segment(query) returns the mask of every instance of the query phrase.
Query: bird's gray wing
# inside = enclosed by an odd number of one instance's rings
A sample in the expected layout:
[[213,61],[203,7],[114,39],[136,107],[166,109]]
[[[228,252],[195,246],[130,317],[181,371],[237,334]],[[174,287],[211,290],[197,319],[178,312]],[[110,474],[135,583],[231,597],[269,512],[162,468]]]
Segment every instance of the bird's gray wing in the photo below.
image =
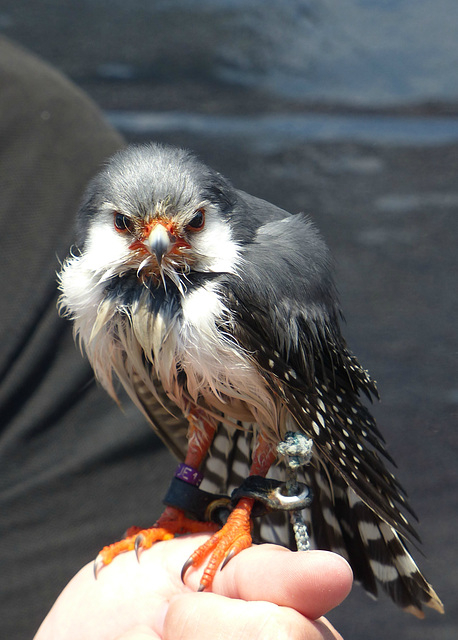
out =
[[386,466],[384,459],[391,460],[375,421],[360,399],[361,392],[370,398],[378,395],[375,384],[347,348],[339,329],[339,314],[326,246],[307,217],[297,214],[267,223],[259,228],[252,242],[243,247],[241,276],[228,276],[223,280],[225,293],[235,316],[234,330],[236,339],[249,352],[272,392],[280,397],[302,430],[313,439],[318,457],[336,471],[366,504],[400,532],[411,537],[418,536],[400,509],[410,511],[402,488]]

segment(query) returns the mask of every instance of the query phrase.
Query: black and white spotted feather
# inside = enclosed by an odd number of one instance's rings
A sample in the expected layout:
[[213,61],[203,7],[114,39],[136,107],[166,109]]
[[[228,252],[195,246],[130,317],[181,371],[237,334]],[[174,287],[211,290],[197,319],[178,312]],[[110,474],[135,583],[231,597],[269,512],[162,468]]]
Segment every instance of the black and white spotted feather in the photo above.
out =
[[[361,399],[378,397],[376,386],[347,348],[339,329],[339,310],[325,245],[310,220],[302,214],[292,215],[266,202],[234,189],[225,179],[182,150],[153,145],[125,150],[116,156],[91,184],[80,211],[80,253],[69,257],[60,273],[61,310],[75,321],[75,330],[100,382],[114,397],[117,377],[172,452],[181,459],[186,453],[186,413],[198,405],[219,428],[204,467],[204,489],[228,493],[248,475],[251,457],[259,433],[275,447],[289,430],[299,430],[314,440],[314,457],[303,478],[313,489],[314,499],[306,515],[316,547],[336,551],[349,560],[356,578],[374,596],[379,585],[399,606],[421,617],[423,604],[443,612],[443,605],[410,556],[405,544],[419,539],[409,517],[414,516],[402,488],[388,467],[392,462],[375,421]],[[156,257],[138,251],[138,229],[159,217],[173,222],[174,233],[186,240],[186,250],[159,263]],[[293,542],[286,515],[276,514],[258,522],[258,538],[289,545]],[[205,212],[205,227],[197,232],[188,229],[196,212]],[[120,215],[126,226],[117,235],[112,218]],[[269,473],[281,478],[284,470],[280,461]]]

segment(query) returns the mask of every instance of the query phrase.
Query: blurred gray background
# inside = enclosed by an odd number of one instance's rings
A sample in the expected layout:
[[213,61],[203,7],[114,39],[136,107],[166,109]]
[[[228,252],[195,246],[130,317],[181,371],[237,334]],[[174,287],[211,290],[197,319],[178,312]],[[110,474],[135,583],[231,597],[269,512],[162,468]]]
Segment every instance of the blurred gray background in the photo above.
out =
[[190,147],[205,161],[229,177],[236,186],[293,212],[306,211],[315,219],[333,252],[346,323],[345,334],[351,347],[378,382],[383,401],[374,409],[419,519],[425,557],[415,556],[445,603],[446,617],[430,612],[422,622],[397,610],[384,597],[374,604],[358,587],[330,618],[347,640],[392,638],[450,640],[458,636],[457,544],[458,360],[457,319],[458,169],[458,5],[455,0],[289,0],[285,2],[270,0],[82,0],[73,3],[56,0],[0,0],[0,32],[51,62],[91,95],[130,141],[157,140]]

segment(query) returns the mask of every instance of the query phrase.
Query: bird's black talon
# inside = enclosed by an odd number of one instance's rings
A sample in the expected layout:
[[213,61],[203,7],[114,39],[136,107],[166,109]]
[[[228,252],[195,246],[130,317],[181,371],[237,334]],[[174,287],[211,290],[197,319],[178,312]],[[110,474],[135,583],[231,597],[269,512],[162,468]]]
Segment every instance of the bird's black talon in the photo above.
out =
[[233,551],[235,550],[230,550],[226,555],[221,565],[220,570],[221,572],[224,568],[235,555],[238,555]]
[[203,592],[205,589],[206,588],[204,584],[200,583],[198,588],[197,591],[198,592]]
[[181,571],[181,579],[184,584],[184,582],[185,574],[192,565],[193,564],[192,557],[190,557],[184,564]]
[[139,563],[140,559],[141,553],[143,549],[143,545],[144,537],[142,534],[138,534],[135,539],[134,545],[134,549],[137,560]]
[[94,578],[97,580],[100,571],[105,565],[100,555],[98,555],[95,559],[93,563],[93,568]]

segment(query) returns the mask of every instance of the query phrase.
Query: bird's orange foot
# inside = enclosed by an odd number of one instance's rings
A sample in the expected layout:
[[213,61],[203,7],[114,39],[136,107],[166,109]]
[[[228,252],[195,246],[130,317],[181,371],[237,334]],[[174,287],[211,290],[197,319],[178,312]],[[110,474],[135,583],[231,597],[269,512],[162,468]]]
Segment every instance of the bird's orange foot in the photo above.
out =
[[182,511],[173,507],[167,507],[154,526],[148,529],[141,529],[137,527],[133,527],[128,530],[125,538],[102,549],[94,562],[94,573],[96,577],[101,569],[105,566],[111,563],[114,558],[124,552],[134,550],[138,559],[141,552],[151,547],[154,542],[168,540],[173,538],[178,535],[183,535],[189,533],[213,532],[219,527],[215,524],[210,522],[202,522],[186,517]]
[[222,562],[221,569],[236,555],[241,551],[251,546],[252,542],[251,531],[251,512],[253,500],[249,498],[241,499],[236,507],[229,516],[226,524],[192,554],[183,566],[181,577],[183,581],[186,572],[190,567],[199,568],[210,554],[210,558],[201,579],[198,591],[210,588],[216,572]]

